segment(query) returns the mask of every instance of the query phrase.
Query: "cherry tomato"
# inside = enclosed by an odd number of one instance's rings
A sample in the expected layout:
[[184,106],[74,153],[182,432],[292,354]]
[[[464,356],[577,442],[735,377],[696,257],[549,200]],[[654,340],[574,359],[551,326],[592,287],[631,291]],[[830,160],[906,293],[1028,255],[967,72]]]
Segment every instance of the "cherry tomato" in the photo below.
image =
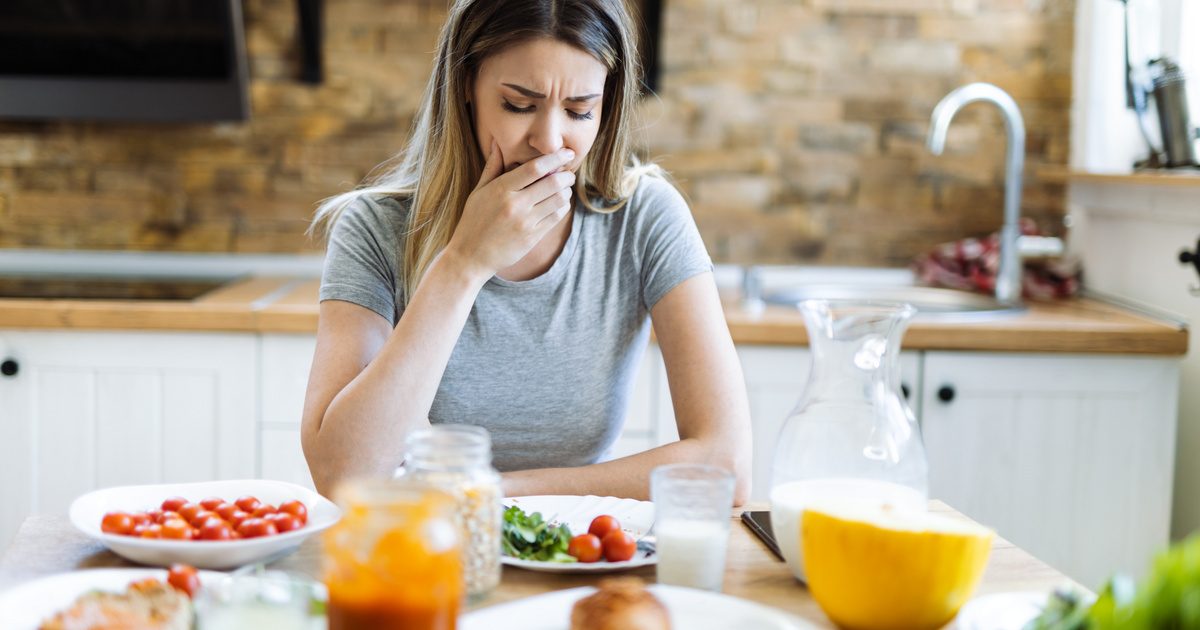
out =
[[202,500],[199,503],[204,510],[215,511],[217,507],[226,502],[218,497],[210,497]]
[[618,531],[621,529],[619,521],[615,517],[608,515],[601,515],[594,518],[589,526],[588,533],[594,535],[602,541],[611,531]]
[[262,503],[256,498],[252,496],[244,496],[237,499],[236,504],[239,509],[248,513],[253,513]]
[[187,503],[180,507],[177,511],[180,517],[184,520],[190,523],[202,509],[199,504],[193,503]]
[[304,525],[297,517],[291,514],[281,512],[274,515],[272,522],[279,533],[282,533],[299,529]]
[[223,520],[229,521],[234,513],[240,510],[235,503],[223,503],[214,510]]
[[218,517],[210,518],[201,525],[198,536],[200,540],[208,540],[213,541],[228,540],[232,539],[233,529],[231,525]]
[[172,564],[168,573],[168,584],[180,591],[186,593],[190,599],[194,597],[200,587],[200,583],[197,571],[194,567],[181,564]]
[[627,533],[618,529],[611,532],[603,538],[602,543],[604,558],[610,562],[617,562],[629,560],[633,557],[636,551],[636,541]]
[[302,525],[307,523],[307,508],[303,503],[297,500],[293,500],[282,503],[279,507],[279,512],[290,514],[298,518]]
[[193,519],[189,520],[189,523],[193,526],[199,528],[211,518],[215,518],[223,520],[216,512],[205,510],[200,510]]
[[148,523],[159,523],[162,517],[163,511],[159,509],[155,509],[144,512],[149,519]]
[[193,529],[187,522],[180,518],[165,521],[162,526],[162,536],[165,539],[180,540],[191,540],[193,537]]
[[602,552],[602,547],[600,539],[591,534],[581,534],[572,538],[569,543],[568,550],[568,554],[574,557],[579,561],[585,563],[591,563],[599,560]]
[[163,529],[161,524],[151,524],[146,526],[140,534],[141,538],[154,539],[158,539],[162,538]]
[[161,508],[163,512],[178,512],[179,509],[188,502],[185,498],[176,496],[175,497],[171,497],[163,501]]
[[128,514],[123,512],[109,512],[103,516],[101,526],[102,532],[117,535],[129,535],[132,533],[134,526],[133,518]]
[[237,529],[238,533],[244,538],[252,538],[275,535],[278,531],[274,524],[259,518],[248,518],[241,523]]
[[235,530],[246,520],[252,517],[247,513],[239,510],[234,512],[228,520]]
[[158,516],[155,522],[160,525],[170,520],[183,518],[176,512],[170,511],[162,511]]
[[261,518],[271,514],[274,514],[278,512],[277,508],[270,504],[262,504],[252,512],[252,517]]
[[146,525],[152,522],[152,519],[150,514],[146,512],[138,512],[130,515],[135,528],[140,525]]

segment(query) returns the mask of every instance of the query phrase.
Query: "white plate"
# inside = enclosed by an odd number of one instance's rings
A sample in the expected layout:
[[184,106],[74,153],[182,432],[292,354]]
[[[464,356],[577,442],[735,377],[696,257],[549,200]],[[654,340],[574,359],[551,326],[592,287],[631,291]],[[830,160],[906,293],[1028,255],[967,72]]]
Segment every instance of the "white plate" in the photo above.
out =
[[961,608],[955,620],[954,627],[959,630],[1019,630],[1041,613],[1049,598],[1050,593],[1029,591],[1001,593],[980,596],[970,600]]
[[[97,590],[123,592],[131,582],[151,577],[166,581],[168,572],[164,569],[92,569],[54,575],[29,582],[0,593],[0,628],[7,630],[35,630],[42,621],[68,606],[78,597],[88,591]],[[200,570],[199,577],[202,585],[223,578],[223,574]]]
[[[701,590],[665,585],[652,585],[647,588],[666,606],[670,614],[672,627],[690,630],[740,630],[751,628],[758,630],[809,630],[818,626],[797,621],[774,609],[736,597]],[[473,611],[460,618],[459,630],[568,630],[571,610],[576,601],[595,592],[596,588],[582,587],[548,593]]]
[[[206,569],[227,569],[266,560],[272,561],[294,550],[307,538],[340,520],[341,512],[337,506],[312,490],[287,482],[268,480],[232,480],[191,483],[116,487],[93,491],[78,498],[71,505],[69,515],[73,525],[87,535],[100,541],[112,551],[132,561],[147,565],[166,566],[178,562]],[[195,502],[214,495],[229,501],[251,494],[264,502],[276,505],[289,500],[300,500],[308,509],[308,523],[300,529],[267,537],[228,541],[181,541],[139,538],[102,533],[100,526],[104,514],[113,511],[135,512],[156,509],[168,497],[179,496]]]
[[[636,540],[646,535],[653,527],[655,516],[654,503],[625,498],[591,496],[544,495],[506,498],[503,503],[507,506],[517,505],[528,514],[540,512],[547,521],[567,524],[573,535],[586,533],[593,518],[602,515],[611,515],[621,523],[622,528]],[[593,563],[562,563],[524,560],[502,555],[502,562],[508,565],[538,571],[561,573],[600,573],[618,571],[657,564],[657,555],[638,551],[631,560],[619,562],[610,562],[603,560]]]

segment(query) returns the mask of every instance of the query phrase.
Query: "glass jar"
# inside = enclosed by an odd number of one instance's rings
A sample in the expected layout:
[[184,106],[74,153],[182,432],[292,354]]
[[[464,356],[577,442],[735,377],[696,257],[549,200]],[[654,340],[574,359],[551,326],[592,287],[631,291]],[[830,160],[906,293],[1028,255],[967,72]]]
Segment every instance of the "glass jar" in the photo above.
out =
[[328,628],[332,630],[454,630],[463,605],[463,577],[461,549],[455,519],[455,502],[449,495],[429,485],[403,480],[373,479],[349,481],[338,488],[335,497],[344,512],[341,520],[323,535],[323,571],[329,599],[327,608]]
[[479,426],[444,424],[412,432],[407,438],[405,460],[400,472],[400,476],[429,483],[449,493],[456,502],[456,516],[463,544],[463,561],[467,592],[470,597],[479,597],[487,594],[499,584],[501,576],[501,552],[502,492],[500,475],[492,466],[491,440],[487,430]]
[[777,440],[773,462],[770,499],[772,528],[790,568],[798,579],[805,580],[801,552],[801,517],[805,505],[825,497],[853,498],[886,504],[899,509],[926,509],[928,476],[926,456],[916,419],[900,391],[899,356],[901,337],[916,310],[909,304],[814,300],[800,304],[807,330],[812,359],[811,370],[799,403],[784,422]]

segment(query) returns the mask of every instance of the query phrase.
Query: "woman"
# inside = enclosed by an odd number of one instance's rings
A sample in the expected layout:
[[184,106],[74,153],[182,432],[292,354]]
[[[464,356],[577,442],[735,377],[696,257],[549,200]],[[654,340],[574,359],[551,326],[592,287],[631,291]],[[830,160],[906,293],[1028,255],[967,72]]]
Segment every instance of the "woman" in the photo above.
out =
[[[455,0],[440,38],[434,67],[412,137],[401,160],[367,186],[325,201],[314,225],[331,226],[323,281],[317,344],[305,405],[301,440],[315,481],[322,493],[346,476],[390,473],[401,462],[405,435],[431,423],[475,424],[489,429],[496,461],[507,495],[592,494],[647,498],[649,472],[658,465],[677,462],[708,462],[736,472],[738,504],[749,495],[749,408],[741,371],[712,279],[712,266],[684,200],[654,169],[635,166],[629,146],[630,120],[639,85],[630,19],[620,0]],[[681,440],[649,451],[610,461],[601,461],[621,430],[636,369],[652,323],[665,363]]]

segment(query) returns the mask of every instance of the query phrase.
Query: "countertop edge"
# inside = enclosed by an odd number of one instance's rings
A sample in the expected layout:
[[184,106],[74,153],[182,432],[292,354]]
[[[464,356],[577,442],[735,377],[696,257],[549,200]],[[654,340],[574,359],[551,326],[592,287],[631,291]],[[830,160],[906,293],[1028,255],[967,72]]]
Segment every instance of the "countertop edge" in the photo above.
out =
[[[265,277],[244,278],[194,300],[185,302],[0,299],[0,329],[42,329],[188,331],[299,334],[314,334],[318,324],[317,280],[304,277]],[[913,322],[901,343],[908,350],[1112,354],[1178,357],[1188,353],[1189,331],[1184,327],[1123,306],[1085,297],[1067,303],[1031,304],[1028,314],[1011,318],[974,322]],[[757,346],[807,346],[807,333],[798,315],[780,307],[748,312],[732,301],[724,303],[727,324],[735,344]]]

